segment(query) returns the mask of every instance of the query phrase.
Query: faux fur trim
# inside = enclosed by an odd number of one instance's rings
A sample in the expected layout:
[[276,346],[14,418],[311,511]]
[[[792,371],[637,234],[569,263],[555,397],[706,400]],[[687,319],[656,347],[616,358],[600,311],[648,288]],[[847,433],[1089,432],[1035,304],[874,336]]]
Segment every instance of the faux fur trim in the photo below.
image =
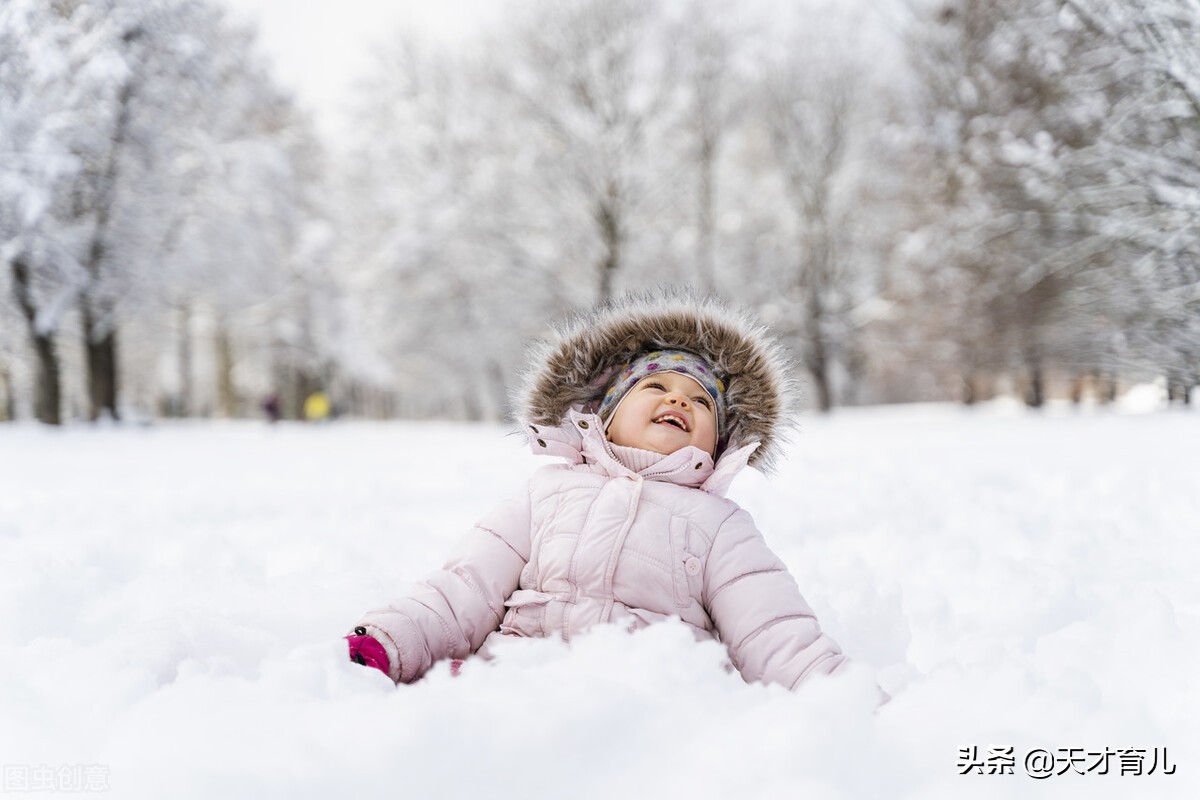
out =
[[570,408],[593,413],[616,370],[633,355],[649,349],[664,348],[688,350],[706,358],[726,384],[727,420],[727,448],[759,441],[761,445],[748,463],[766,472],[771,469],[786,438],[799,393],[786,350],[748,313],[734,309],[718,299],[683,291],[630,294],[573,317],[555,328],[553,335],[532,345],[514,404],[521,422],[551,426],[560,424]]

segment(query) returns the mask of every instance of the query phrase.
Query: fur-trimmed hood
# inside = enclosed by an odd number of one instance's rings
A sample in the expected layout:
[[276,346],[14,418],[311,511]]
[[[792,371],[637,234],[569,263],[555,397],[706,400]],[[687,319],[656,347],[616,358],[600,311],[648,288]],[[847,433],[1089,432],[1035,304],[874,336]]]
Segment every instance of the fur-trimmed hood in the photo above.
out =
[[727,450],[759,441],[760,445],[749,460],[750,465],[769,472],[779,454],[794,409],[797,392],[790,361],[781,345],[751,316],[716,299],[683,292],[657,294],[631,294],[574,317],[555,328],[554,334],[530,347],[528,367],[520,383],[514,405],[520,423],[557,426],[572,409],[586,413],[594,412],[616,370],[636,353],[660,348],[687,350],[705,358],[726,384]]

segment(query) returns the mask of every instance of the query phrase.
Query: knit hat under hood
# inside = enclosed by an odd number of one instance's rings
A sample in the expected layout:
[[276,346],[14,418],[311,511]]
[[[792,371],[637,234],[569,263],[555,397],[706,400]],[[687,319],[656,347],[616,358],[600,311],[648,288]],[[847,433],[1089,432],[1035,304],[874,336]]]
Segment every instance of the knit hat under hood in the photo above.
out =
[[652,375],[667,372],[677,372],[690,378],[703,389],[710,399],[717,435],[717,452],[723,451],[725,426],[724,378],[715,374],[711,366],[703,358],[683,350],[656,349],[640,355],[628,362],[619,369],[604,395],[596,412],[604,422],[606,431],[616,413],[617,409],[636,384]]
[[684,291],[658,294],[632,294],[577,315],[556,327],[553,335],[531,347],[529,363],[514,404],[521,422],[548,426],[560,424],[570,409],[596,414],[609,387],[631,360],[656,349],[685,351],[702,357],[724,384],[724,439],[731,448],[757,441],[761,445],[750,458],[750,465],[769,472],[784,441],[797,393],[790,362],[781,345],[752,317],[713,298],[706,298]]

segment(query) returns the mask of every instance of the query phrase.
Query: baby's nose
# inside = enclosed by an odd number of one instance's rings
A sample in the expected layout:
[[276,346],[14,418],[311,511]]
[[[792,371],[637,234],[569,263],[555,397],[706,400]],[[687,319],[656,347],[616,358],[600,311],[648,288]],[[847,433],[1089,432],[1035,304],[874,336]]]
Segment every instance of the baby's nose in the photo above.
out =
[[686,399],[681,397],[669,397],[669,402],[673,404],[678,403],[681,407],[686,408],[688,407],[688,403]]

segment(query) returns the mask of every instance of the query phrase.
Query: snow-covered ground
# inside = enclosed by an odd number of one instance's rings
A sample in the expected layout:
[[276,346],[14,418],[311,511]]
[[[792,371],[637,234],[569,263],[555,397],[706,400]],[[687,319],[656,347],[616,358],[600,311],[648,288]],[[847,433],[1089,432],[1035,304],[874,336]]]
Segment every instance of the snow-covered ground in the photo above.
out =
[[[6,789],[107,785],[115,797],[839,798],[1196,797],[1200,791],[1200,414],[1030,415],[934,406],[854,411],[804,420],[778,476],[744,472],[732,489],[793,571],[823,624],[857,661],[857,672],[811,682],[794,695],[725,673],[719,644],[699,645],[675,622],[633,634],[602,628],[572,643],[515,641],[492,663],[469,662],[457,679],[443,665],[417,684],[395,688],[381,674],[348,662],[341,637],[362,611],[381,604],[442,561],[458,535],[540,462],[500,426],[341,423],[320,427],[251,424],[161,425],[140,429],[0,427],[0,757]],[[1079,747],[1084,771],[1111,749],[1109,771],[1058,775],[1036,780],[1026,774],[1025,755]],[[1013,747],[1014,774],[960,774],[961,749],[974,747],[985,762],[992,747]],[[1146,776],[1122,775],[1137,759],[1125,749],[1144,749]],[[874,713],[875,680],[895,697]],[[1162,775],[1162,748],[1176,774]]]

